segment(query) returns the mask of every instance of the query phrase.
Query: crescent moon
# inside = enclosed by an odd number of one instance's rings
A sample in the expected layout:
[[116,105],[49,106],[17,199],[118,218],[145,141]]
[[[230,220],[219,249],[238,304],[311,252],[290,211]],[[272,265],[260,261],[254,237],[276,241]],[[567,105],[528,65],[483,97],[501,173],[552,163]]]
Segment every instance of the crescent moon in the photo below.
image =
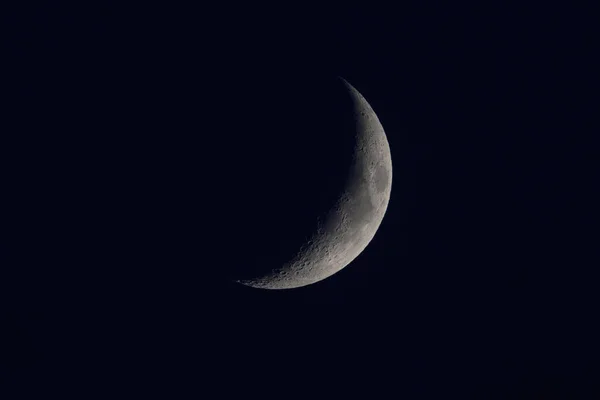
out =
[[346,180],[346,184],[334,206],[318,224],[312,236],[286,264],[259,277],[235,281],[247,286],[265,289],[287,289],[300,287],[312,284],[327,278],[338,272],[352,262],[367,246],[375,235],[382,221],[388,205],[391,191],[392,173],[392,165],[389,145],[383,128],[376,114],[362,95],[344,79],[340,78],[352,101],[354,124],[353,156]]

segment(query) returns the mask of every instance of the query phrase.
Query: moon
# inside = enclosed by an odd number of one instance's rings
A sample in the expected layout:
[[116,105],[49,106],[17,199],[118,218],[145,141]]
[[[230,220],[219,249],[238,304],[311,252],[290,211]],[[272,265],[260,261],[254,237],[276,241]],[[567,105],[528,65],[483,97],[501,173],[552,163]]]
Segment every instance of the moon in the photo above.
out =
[[351,105],[353,121],[349,135],[353,135],[352,144],[352,156],[345,182],[333,206],[315,224],[314,232],[308,238],[286,262],[261,275],[234,281],[247,286],[264,289],[288,289],[306,286],[323,280],[338,272],[353,261],[367,246],[375,235],[383,219],[390,199],[392,176],[392,165],[389,145],[383,128],[377,116],[365,98],[351,85],[340,77]]

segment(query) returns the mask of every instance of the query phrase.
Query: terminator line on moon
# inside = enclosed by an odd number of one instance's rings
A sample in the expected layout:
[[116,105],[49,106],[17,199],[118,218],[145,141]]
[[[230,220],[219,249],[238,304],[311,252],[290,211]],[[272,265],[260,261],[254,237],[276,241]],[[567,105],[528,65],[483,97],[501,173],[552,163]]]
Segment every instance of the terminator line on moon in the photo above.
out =
[[391,192],[392,168],[390,148],[382,126],[374,111],[362,95],[352,86],[342,78],[345,87],[352,100],[354,120],[355,124],[353,158],[346,180],[345,186],[334,206],[326,215],[322,222],[318,223],[312,236],[286,264],[263,275],[236,281],[247,286],[265,289],[287,289],[300,287],[312,284],[327,278],[341,270],[356,258],[366,247],[372,239],[381,223],[387,208]]

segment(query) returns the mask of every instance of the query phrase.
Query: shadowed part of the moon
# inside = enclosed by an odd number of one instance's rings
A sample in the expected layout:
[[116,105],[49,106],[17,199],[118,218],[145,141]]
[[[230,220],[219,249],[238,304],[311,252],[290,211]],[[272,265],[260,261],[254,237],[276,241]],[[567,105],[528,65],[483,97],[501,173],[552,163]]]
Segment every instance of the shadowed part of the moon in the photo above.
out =
[[269,80],[239,86],[237,91],[239,104],[242,113],[239,118],[225,122],[229,131],[237,131],[234,160],[241,166],[233,179],[235,206],[227,217],[231,220],[229,238],[234,241],[238,251],[228,256],[228,274],[231,279],[245,279],[263,275],[287,262],[316,230],[318,223],[334,205],[345,186],[355,141],[351,102],[339,82],[302,79],[295,84]]

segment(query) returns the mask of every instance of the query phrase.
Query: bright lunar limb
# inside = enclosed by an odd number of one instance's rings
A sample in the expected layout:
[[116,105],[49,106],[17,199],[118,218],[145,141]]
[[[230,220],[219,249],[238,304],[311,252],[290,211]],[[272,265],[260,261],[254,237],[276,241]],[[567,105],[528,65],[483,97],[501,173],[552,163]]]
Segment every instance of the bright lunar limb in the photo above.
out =
[[367,101],[352,85],[342,79],[343,84],[352,101],[354,124],[354,138],[352,163],[349,169],[345,185],[334,206],[318,224],[312,236],[287,263],[261,276],[236,281],[242,284],[256,288],[271,289],[289,289],[309,285],[327,278],[341,270],[356,258],[366,247],[373,238],[384,217],[390,197],[392,177],[392,165],[389,145],[383,128],[377,116]]

